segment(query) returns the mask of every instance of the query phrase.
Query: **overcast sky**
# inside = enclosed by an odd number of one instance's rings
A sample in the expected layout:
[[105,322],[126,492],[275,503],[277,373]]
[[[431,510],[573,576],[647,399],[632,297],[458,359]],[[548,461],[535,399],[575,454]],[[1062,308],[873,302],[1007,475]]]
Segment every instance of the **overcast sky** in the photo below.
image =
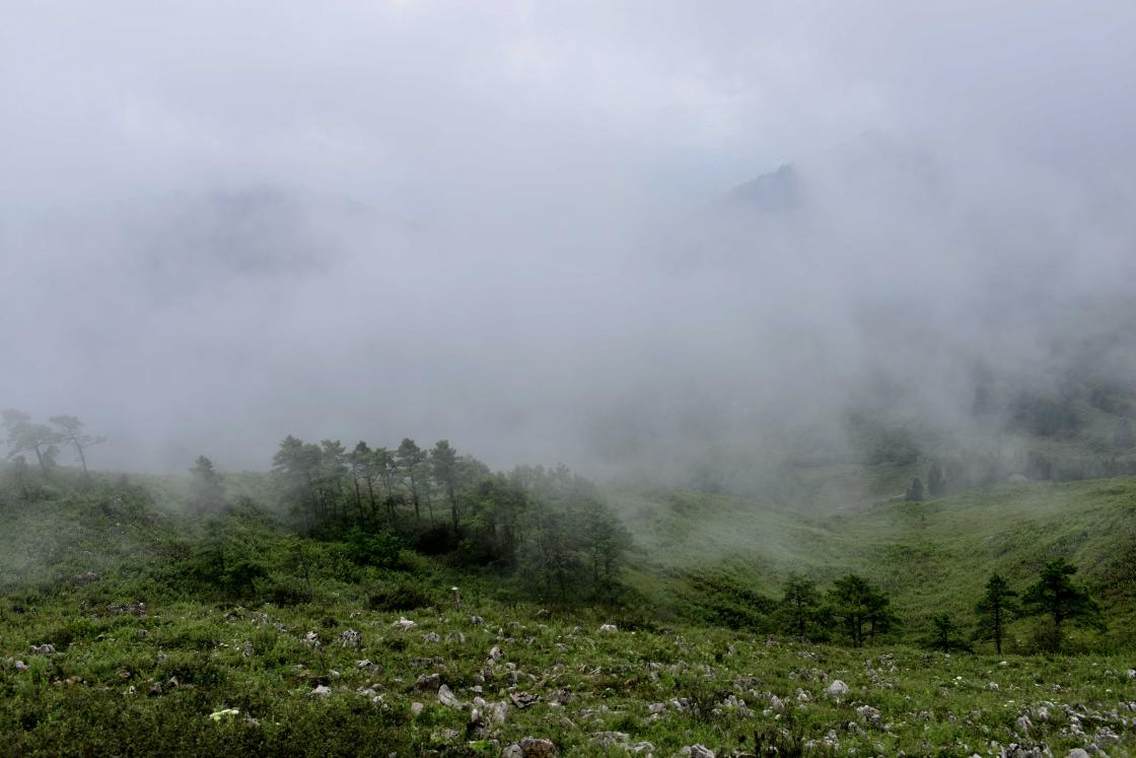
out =
[[[525,462],[611,463],[629,449],[669,449],[775,435],[789,417],[819,423],[882,372],[932,385],[919,407],[947,417],[966,400],[964,352],[1026,374],[1045,354],[1050,336],[1096,325],[1087,303],[1109,304],[1133,292],[1136,230],[1136,4],[1129,2],[484,2],[41,2],[9,3],[0,34],[0,404],[43,416],[73,412],[111,439],[92,459],[101,466],[180,471],[202,452],[226,468],[264,468],[284,434],[390,444],[409,434],[424,443],[444,436],[497,465]],[[774,209],[731,205],[731,188],[791,163],[793,179]]]

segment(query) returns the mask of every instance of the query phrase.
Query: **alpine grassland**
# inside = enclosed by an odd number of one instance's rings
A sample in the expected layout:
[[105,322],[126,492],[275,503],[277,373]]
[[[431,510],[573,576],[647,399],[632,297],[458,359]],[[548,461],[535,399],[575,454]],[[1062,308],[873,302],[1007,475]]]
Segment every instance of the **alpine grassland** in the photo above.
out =
[[[692,491],[615,488],[598,491],[632,536],[616,587],[600,595],[544,593],[502,563],[463,560],[471,545],[432,549],[431,526],[404,531],[384,526],[305,532],[256,499],[274,492],[262,475],[227,478],[245,495],[213,513],[188,515],[195,488],[180,477],[82,475],[59,468],[48,482],[6,479],[0,555],[0,731],[5,755],[610,755],[1063,755],[1078,749],[1114,756],[1136,752],[1136,654],[1133,634],[1136,479],[992,486],[919,503],[885,500],[821,519],[746,498]],[[1059,557],[1078,567],[1075,579],[1099,604],[1099,623],[1071,628],[1058,650],[1051,645],[1045,614],[1012,616],[1001,653],[973,633],[985,581],[996,572],[1023,595],[1049,562]],[[832,588],[851,573],[889,599],[892,622],[858,646],[848,638]],[[794,580],[815,586],[818,602],[803,635],[785,619],[783,592]],[[952,625],[936,645],[934,618],[945,613]]]

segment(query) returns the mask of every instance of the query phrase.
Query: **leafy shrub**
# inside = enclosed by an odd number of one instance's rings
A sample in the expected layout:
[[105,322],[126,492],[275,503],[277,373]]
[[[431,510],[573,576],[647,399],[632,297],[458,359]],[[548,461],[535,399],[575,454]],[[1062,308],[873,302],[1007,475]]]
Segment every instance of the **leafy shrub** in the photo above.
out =
[[434,599],[416,587],[406,583],[401,583],[391,587],[379,589],[368,596],[368,606],[371,610],[380,611],[400,611],[411,610],[432,605]]
[[268,601],[278,606],[285,607],[298,605],[311,602],[313,594],[307,588],[298,586],[294,584],[279,581],[272,584],[267,591],[267,597]]
[[733,629],[747,629],[770,632],[773,626],[771,616],[776,610],[776,602],[745,586],[738,580],[724,573],[691,574],[687,579],[692,591],[689,596],[689,612],[696,620]]
[[423,531],[416,537],[415,550],[421,554],[435,556],[448,554],[458,549],[460,545],[460,540],[447,525],[439,524]]
[[348,557],[355,563],[362,566],[373,566],[385,568],[399,568],[401,564],[400,555],[405,546],[402,539],[397,535],[387,532],[375,534],[356,528],[351,530],[344,539]]

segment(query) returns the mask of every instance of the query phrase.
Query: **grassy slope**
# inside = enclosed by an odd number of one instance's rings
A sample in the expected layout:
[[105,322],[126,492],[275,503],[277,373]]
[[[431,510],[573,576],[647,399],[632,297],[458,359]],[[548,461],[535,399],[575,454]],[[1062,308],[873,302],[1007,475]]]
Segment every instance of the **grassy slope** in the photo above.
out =
[[[8,755],[500,755],[502,746],[531,735],[553,740],[564,755],[627,755],[623,747],[603,748],[602,732],[621,732],[628,743],[652,743],[651,754],[676,755],[681,747],[699,742],[725,752],[753,745],[753,734],[788,727],[821,744],[812,754],[996,754],[1008,743],[1044,744],[1059,754],[1096,740],[1118,756],[1136,748],[1131,708],[1136,708],[1136,681],[1126,673],[1127,659],[1102,657],[943,656],[900,647],[858,651],[824,646],[769,645],[763,636],[679,625],[629,630],[621,622],[584,611],[567,614],[540,612],[534,605],[506,605],[485,598],[458,610],[445,604],[403,612],[373,612],[361,606],[356,592],[323,594],[312,604],[281,608],[266,604],[253,610],[201,601],[151,597],[145,614],[114,613],[113,605],[146,588],[117,585],[110,578],[42,599],[18,613],[0,609],[0,732]],[[508,703],[512,694],[539,696],[537,704],[522,709],[508,705],[505,723],[469,728],[470,704],[477,697]],[[436,688],[415,688],[416,678],[436,672],[464,704],[463,708],[440,704]],[[53,640],[60,651],[52,655],[28,655],[28,645]],[[838,700],[824,694],[835,678],[847,682],[851,690]],[[342,647],[338,636],[349,629],[362,633],[359,647]],[[391,626],[401,614],[418,624],[405,632]],[[599,622],[616,621],[622,628],[614,633],[599,632]],[[240,712],[214,722],[209,715],[227,707]],[[773,695],[787,703],[787,713],[780,714]],[[304,642],[311,631],[319,638],[319,647]],[[31,666],[21,672],[7,655]],[[501,650],[499,661],[489,663],[492,648]],[[662,702],[663,710],[655,715],[648,705]]]
[[824,582],[849,571],[864,573],[892,593],[896,608],[916,629],[941,610],[950,610],[966,621],[987,577],[996,570],[1023,588],[1046,560],[1063,556],[1082,568],[1081,578],[1102,598],[1110,621],[1109,639],[1115,644],[1136,645],[1136,478],[1057,484],[1005,485],[919,504],[890,501],[852,512],[815,519],[743,498],[688,492],[659,492],[651,494],[617,491],[611,495],[641,538],[642,552],[634,582],[650,596],[665,596],[672,587],[659,576],[725,564],[734,573],[750,577],[756,588],[772,593],[789,572],[802,572]]
[[[614,730],[653,743],[659,756],[699,741],[723,752],[787,721],[773,710],[772,694],[789,701],[793,721],[807,739],[822,740],[832,730],[838,752],[929,754],[944,746],[991,752],[990,743],[1043,742],[1056,752],[1089,744],[1103,726],[1121,736],[1110,755],[1136,750],[1130,703],[1136,709],[1136,679],[1130,679],[1131,656],[1026,657],[945,656],[902,647],[853,650],[825,646],[767,645],[764,636],[662,621],[632,630],[642,612],[612,618],[593,608],[543,614],[533,605],[507,601],[488,577],[457,577],[425,560],[403,571],[352,566],[334,544],[308,543],[313,565],[311,601],[282,608],[251,596],[240,603],[190,591],[168,581],[169,545],[190,536],[185,522],[141,507],[144,498],[112,487],[70,500],[50,500],[6,513],[0,550],[0,734],[15,755],[118,754],[403,754],[498,755],[502,745],[528,735],[552,738],[567,755],[603,755],[594,734]],[[966,610],[985,572],[996,566],[1020,581],[1053,550],[1064,552],[1097,581],[1121,569],[1118,546],[1130,539],[1136,481],[1113,480],[1065,485],[1037,485],[969,494],[921,506],[887,503],[856,513],[811,521],[790,510],[757,507],[750,500],[693,493],[616,493],[631,520],[644,524],[637,582],[660,593],[674,586],[672,571],[734,556],[733,567],[759,575],[758,585],[769,591],[789,570],[804,569],[823,579],[859,569],[892,588],[901,611],[920,614],[944,605]],[[418,675],[437,671],[461,700],[504,700],[519,690],[541,696],[537,706],[511,708],[505,723],[466,731],[470,710],[444,707],[434,693],[413,688]],[[295,539],[252,521],[233,535],[266,563],[274,581],[299,582],[291,557]],[[433,607],[378,611],[367,608],[370,593],[408,582],[433,598]],[[445,600],[454,581],[462,584],[467,605],[458,612]],[[852,687],[839,703],[822,693],[835,677]],[[344,648],[335,642],[349,628],[363,633],[360,648]],[[391,622],[404,613],[419,624],[408,633],[392,629]],[[226,706],[240,709],[240,716],[215,722],[208,715]],[[1113,627],[1132,597],[1112,597]],[[31,654],[29,645],[54,642],[55,655]],[[88,584],[68,580],[89,569],[101,576]],[[495,644],[504,657],[487,670],[486,658]],[[877,724],[858,711],[861,704],[881,711]],[[681,699],[653,717],[647,705]],[[616,635],[597,632],[605,620],[620,625]],[[1088,735],[1077,735],[1070,714],[1078,714]],[[1035,714],[1045,702],[1055,703],[1044,722]],[[313,630],[322,641],[318,649],[302,641]],[[1025,732],[1016,720],[1025,713],[1035,723]],[[326,698],[311,694],[318,684],[331,688]],[[144,613],[121,608],[144,599]],[[421,716],[410,711],[415,701],[426,704]]]

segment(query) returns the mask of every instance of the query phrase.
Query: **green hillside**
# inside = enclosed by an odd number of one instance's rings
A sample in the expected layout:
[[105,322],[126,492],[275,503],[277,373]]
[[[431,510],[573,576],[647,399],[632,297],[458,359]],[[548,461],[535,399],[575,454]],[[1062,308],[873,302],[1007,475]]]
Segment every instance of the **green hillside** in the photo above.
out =
[[848,572],[860,573],[882,585],[913,633],[925,626],[932,614],[946,610],[968,619],[987,576],[998,571],[1020,587],[1026,585],[1046,561],[1062,556],[1081,568],[1080,576],[1101,600],[1109,620],[1108,644],[1129,647],[1136,641],[1136,478],[997,486],[921,503],[888,501],[850,512],[814,518],[752,499],[684,491],[647,493],[616,491],[610,494],[636,535],[640,549],[634,584],[661,603],[682,593],[684,575],[720,569],[760,592],[775,593],[789,573],[803,573],[823,584]]
[[[750,755],[777,745],[780,755],[999,754],[1016,746],[1059,755],[1094,743],[1114,756],[1135,750],[1136,679],[1126,627],[1132,616],[1133,479],[1002,488],[916,505],[889,502],[838,517],[813,520],[746,499],[689,492],[611,493],[637,535],[628,578],[634,590],[622,603],[539,604],[524,598],[509,576],[407,551],[377,562],[353,540],[299,537],[263,511],[244,505],[210,518],[187,518],[156,503],[150,487],[108,477],[78,491],[45,488],[33,501],[3,503],[7,529],[0,533],[0,731],[13,755],[403,755],[490,756],[537,755],[671,755],[700,744],[720,755]],[[997,568],[1021,586],[1051,554],[1074,560],[1104,603],[1112,631],[1071,656],[1018,655],[1015,643],[1000,657],[981,647],[971,656],[917,648],[918,618],[944,608],[965,616],[986,574]],[[866,648],[801,643],[759,628],[726,628],[685,616],[691,590],[700,574],[727,575],[738,600],[757,604],[794,570],[826,582],[846,571],[863,572],[890,592],[905,625],[898,636]],[[156,490],[168,498],[177,488],[164,480]]]

